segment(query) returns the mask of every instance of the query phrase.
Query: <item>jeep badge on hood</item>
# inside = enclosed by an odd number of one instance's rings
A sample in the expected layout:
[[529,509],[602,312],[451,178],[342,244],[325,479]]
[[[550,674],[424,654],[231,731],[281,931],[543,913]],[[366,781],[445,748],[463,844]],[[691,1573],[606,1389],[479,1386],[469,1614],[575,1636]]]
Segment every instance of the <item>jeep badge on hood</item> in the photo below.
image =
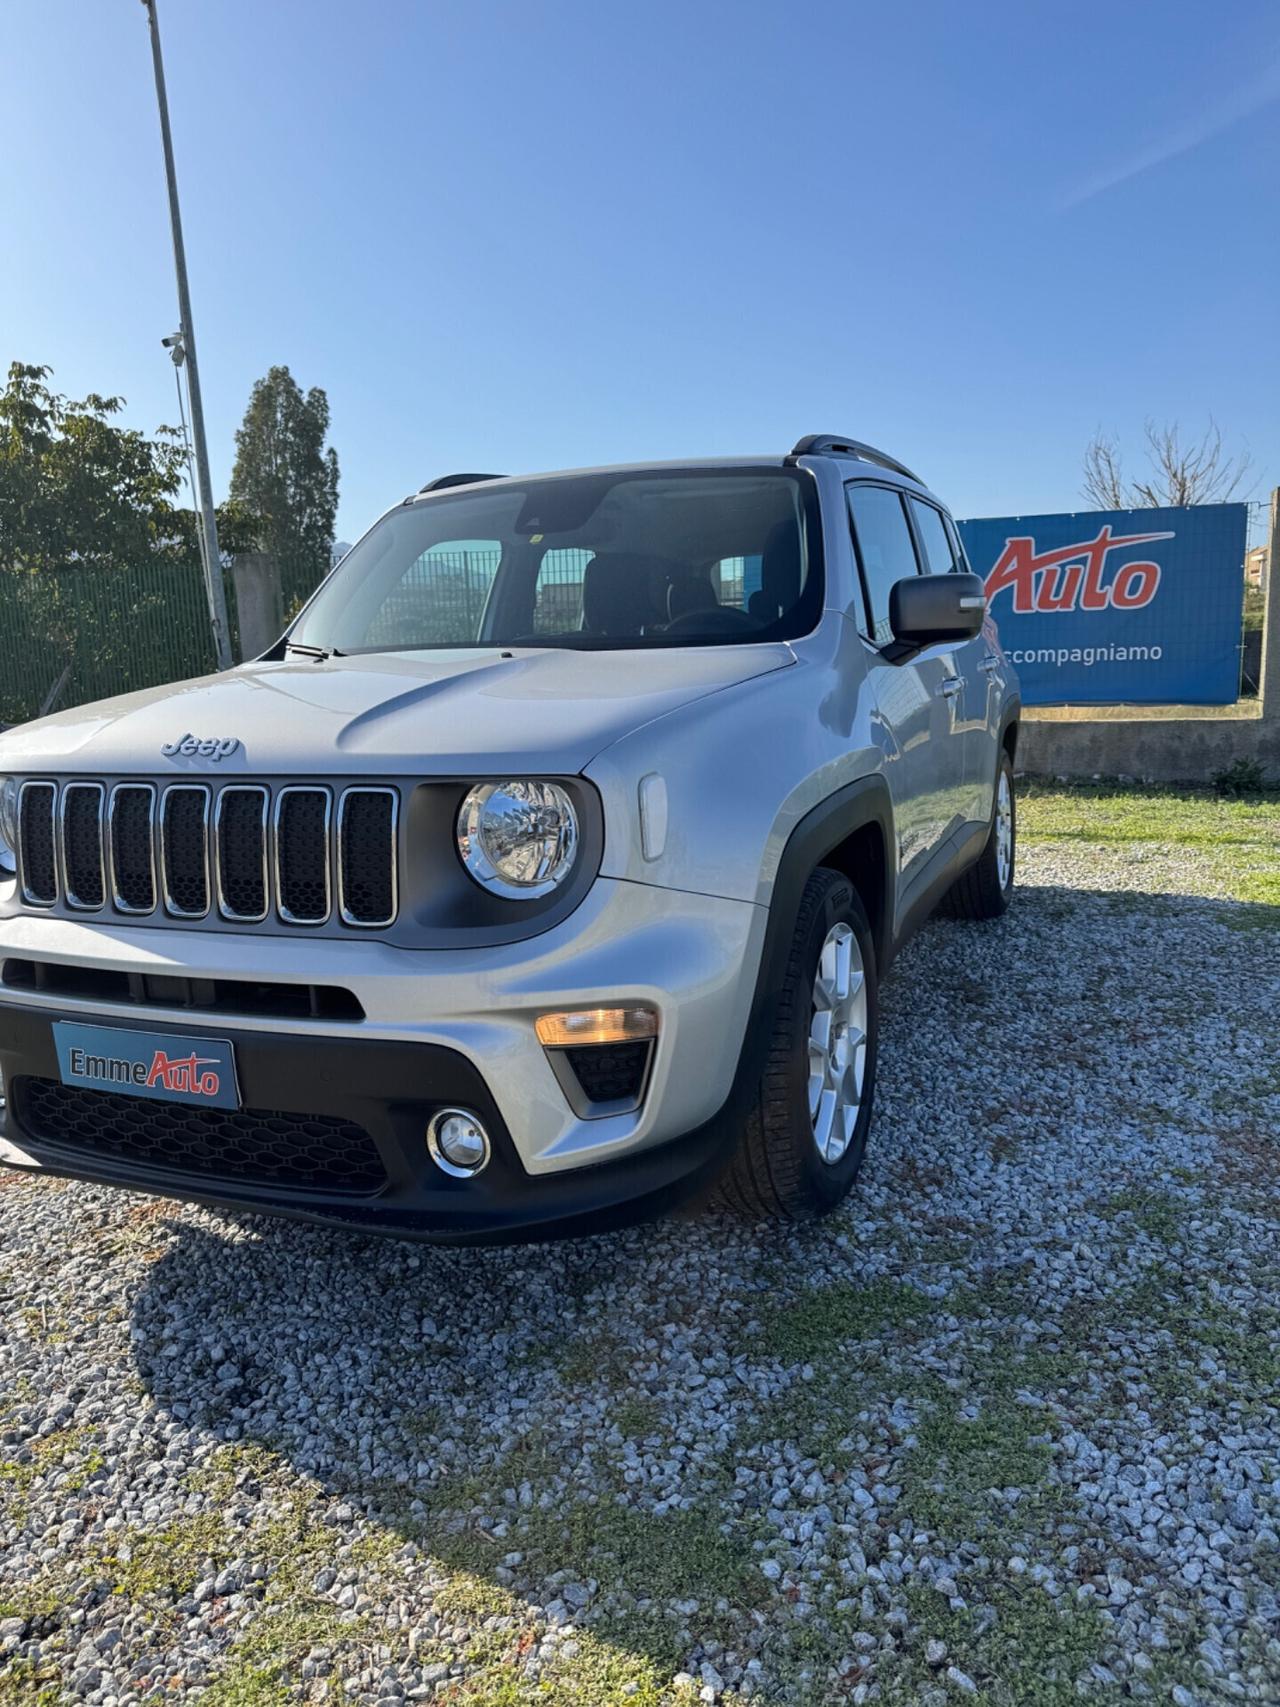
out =
[[239,738],[221,738],[199,739],[189,733],[175,741],[163,744],[160,750],[163,756],[170,758],[181,756],[196,756],[209,757],[217,761],[234,753],[240,746]]

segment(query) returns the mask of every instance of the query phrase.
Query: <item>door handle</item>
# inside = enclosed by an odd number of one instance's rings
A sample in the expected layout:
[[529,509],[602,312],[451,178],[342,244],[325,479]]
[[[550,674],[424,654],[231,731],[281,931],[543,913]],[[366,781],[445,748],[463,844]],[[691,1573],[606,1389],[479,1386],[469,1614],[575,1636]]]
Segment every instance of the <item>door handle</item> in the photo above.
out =
[[980,662],[979,668],[985,673],[990,674],[999,668],[1001,661],[998,655],[992,654],[986,654]]
[[953,675],[943,679],[940,686],[940,692],[944,697],[951,698],[959,693],[962,685],[962,678]]

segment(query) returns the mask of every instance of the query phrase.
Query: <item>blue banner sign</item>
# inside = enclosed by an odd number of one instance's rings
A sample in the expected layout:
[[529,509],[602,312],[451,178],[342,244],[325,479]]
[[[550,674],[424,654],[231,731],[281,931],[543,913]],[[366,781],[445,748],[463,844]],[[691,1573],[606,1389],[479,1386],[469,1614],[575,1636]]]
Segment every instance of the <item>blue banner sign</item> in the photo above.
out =
[[990,613],[1021,680],[1024,703],[1031,705],[1107,703],[1228,704],[1238,699],[1247,508],[1243,503],[961,521],[958,525],[972,567],[985,581]]
[[63,1084],[212,1108],[236,1109],[239,1103],[232,1044],[226,1040],[56,1022],[53,1030]]

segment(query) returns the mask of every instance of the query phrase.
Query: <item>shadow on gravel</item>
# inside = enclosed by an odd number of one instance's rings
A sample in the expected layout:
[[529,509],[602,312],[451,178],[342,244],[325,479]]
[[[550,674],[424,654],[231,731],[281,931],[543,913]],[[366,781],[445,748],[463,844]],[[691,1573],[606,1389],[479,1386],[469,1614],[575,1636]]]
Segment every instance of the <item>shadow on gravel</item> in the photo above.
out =
[[[946,1268],[942,1236],[985,1247],[983,1214],[1023,1163],[1017,1140],[1029,1126],[1044,1157],[1078,1138],[1072,1110],[1087,1092],[1095,1118],[1127,1122],[1135,1146],[1144,1139],[1126,1062],[1141,1061],[1145,1082],[1168,1101],[1150,1112],[1152,1131],[1176,1120],[1181,1079],[1200,1070],[1183,1045],[1189,991],[1213,1003],[1212,979],[1159,977],[1161,919],[1192,923],[1198,950],[1240,970],[1279,940],[1280,909],[1175,896],[1028,886],[1007,927],[933,927],[905,953],[886,989],[882,1097],[867,1185],[837,1222],[779,1233],[703,1219],[551,1246],[451,1251],[255,1219],[182,1216],[133,1303],[132,1342],[140,1378],[159,1408],[224,1449],[195,1469],[228,1505],[250,1505],[286,1483],[303,1494],[298,1546],[314,1549],[316,1593],[355,1511],[397,1545],[412,1540],[434,1559],[576,1623],[665,1674],[708,1639],[718,1654],[767,1616],[770,1630],[790,1613],[752,1544],[767,1535],[768,1473],[736,1477],[750,1441],[793,1440],[805,1426],[802,1383],[755,1390],[733,1362],[767,1363],[778,1350],[742,1331],[780,1295],[818,1286],[848,1314],[836,1330],[817,1320],[813,1361],[858,1338],[858,1294],[873,1294],[885,1342],[897,1340],[895,1380],[911,1381],[911,1334],[894,1326],[900,1276],[910,1273],[905,1329],[931,1300],[915,1288]],[[926,1082],[955,1099],[948,1118],[986,1141],[980,1156],[966,1143],[938,1151],[918,1179],[911,1136]],[[951,1195],[969,1178],[968,1220],[950,1224]],[[1009,1306],[973,1293],[975,1322]],[[817,1670],[842,1659],[810,1633]],[[1048,1175],[1036,1186],[1031,1158],[1021,1190],[1056,1189]],[[1067,955],[1061,921],[1074,921]],[[927,1081],[910,1064],[929,1061]]]
[[[701,1358],[726,1351],[719,1305],[742,1292],[742,1271],[768,1264],[749,1231],[709,1219],[548,1246],[454,1251],[347,1235],[262,1219],[228,1217],[220,1234],[216,1221],[173,1223],[174,1242],[149,1271],[133,1311],[133,1350],[141,1380],[156,1403],[186,1427],[221,1443],[202,1480],[231,1505],[272,1499],[286,1486],[306,1489],[297,1541],[314,1555],[315,1583],[339,1555],[353,1511],[373,1522],[396,1547],[410,1540],[442,1564],[500,1592],[492,1605],[463,1596],[465,1613],[501,1612],[500,1591],[518,1594],[554,1622],[586,1623],[624,1664],[637,1659],[669,1678],[689,1649],[717,1629],[726,1639],[769,1590],[750,1545],[753,1511],[719,1501],[733,1486],[733,1436],[726,1423],[718,1464],[699,1446],[691,1461],[670,1406],[673,1386],[707,1401]],[[696,1510],[677,1509],[692,1485],[700,1490]],[[693,1244],[698,1254],[682,1276],[679,1254]],[[728,1272],[717,1288],[718,1247]]]

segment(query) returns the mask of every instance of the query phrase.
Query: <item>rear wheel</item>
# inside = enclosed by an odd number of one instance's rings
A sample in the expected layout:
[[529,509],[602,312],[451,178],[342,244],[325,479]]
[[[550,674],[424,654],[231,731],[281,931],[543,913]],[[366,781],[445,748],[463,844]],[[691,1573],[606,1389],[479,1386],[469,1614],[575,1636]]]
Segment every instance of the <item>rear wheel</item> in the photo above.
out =
[[1006,912],[1012,899],[1016,859],[1016,807],[1012,762],[1007,752],[1002,750],[996,786],[994,816],[988,839],[978,860],[964,872],[944,898],[941,910],[948,916],[958,919],[981,920],[997,918]]
[[877,1047],[877,985],[873,937],[860,899],[847,877],[821,867],[809,879],[802,894],[768,1048],[733,1159],[720,1183],[717,1199],[724,1206],[754,1218],[774,1216],[805,1218],[828,1212],[849,1193],[862,1163],[872,1107]]

